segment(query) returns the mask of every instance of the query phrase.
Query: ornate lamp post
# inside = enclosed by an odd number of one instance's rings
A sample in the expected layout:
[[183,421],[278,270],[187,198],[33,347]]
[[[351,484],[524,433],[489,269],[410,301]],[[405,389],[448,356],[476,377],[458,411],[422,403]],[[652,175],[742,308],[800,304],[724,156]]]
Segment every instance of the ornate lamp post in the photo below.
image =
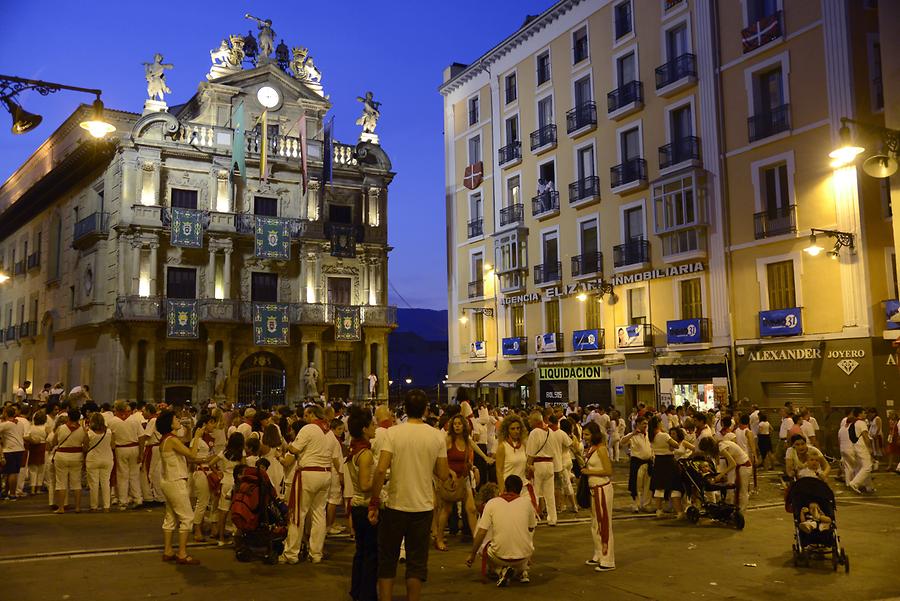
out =
[[24,110],[14,97],[25,90],[34,90],[43,96],[63,90],[77,91],[96,95],[92,108],[91,118],[81,122],[80,126],[96,138],[101,138],[115,131],[116,127],[103,119],[103,104],[100,98],[102,91],[98,89],[85,88],[12,76],[0,75],[0,98],[12,118],[13,122],[11,131],[15,134],[23,134],[37,127],[42,120],[41,116]]

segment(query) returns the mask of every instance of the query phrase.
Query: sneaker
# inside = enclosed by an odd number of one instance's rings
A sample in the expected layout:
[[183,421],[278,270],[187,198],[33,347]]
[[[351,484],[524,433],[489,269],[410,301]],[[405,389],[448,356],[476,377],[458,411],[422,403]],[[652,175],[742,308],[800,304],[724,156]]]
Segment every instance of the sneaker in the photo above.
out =
[[584,562],[585,565],[589,566],[593,566],[595,567],[599,565],[599,561],[595,559],[589,559]]
[[511,571],[511,568],[507,566],[502,568],[499,573],[499,576],[497,582],[497,587],[505,587],[508,583],[509,576]]
[[607,566],[599,565],[593,569],[596,572],[606,572],[610,571],[615,570],[615,566]]
[[519,575],[518,579],[518,583],[519,582],[523,584],[526,584],[530,583],[530,579],[527,570],[525,570]]
[[327,534],[330,535],[337,535],[342,533],[344,529],[338,526],[333,526],[327,530]]
[[291,565],[295,565],[299,563],[299,559],[290,559],[285,556],[283,554],[278,557],[278,563],[281,564]]
[[851,490],[857,494],[862,494],[862,492],[859,487],[851,483],[848,485]]

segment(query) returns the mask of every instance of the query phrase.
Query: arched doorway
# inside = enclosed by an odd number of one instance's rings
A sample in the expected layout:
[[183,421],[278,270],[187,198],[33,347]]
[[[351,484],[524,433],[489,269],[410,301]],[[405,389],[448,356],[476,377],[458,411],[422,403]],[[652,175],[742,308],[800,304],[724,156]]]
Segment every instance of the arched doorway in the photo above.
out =
[[270,407],[285,404],[286,400],[286,372],[282,361],[272,353],[260,352],[247,357],[241,365],[239,374],[237,399],[239,404],[254,404],[260,407]]

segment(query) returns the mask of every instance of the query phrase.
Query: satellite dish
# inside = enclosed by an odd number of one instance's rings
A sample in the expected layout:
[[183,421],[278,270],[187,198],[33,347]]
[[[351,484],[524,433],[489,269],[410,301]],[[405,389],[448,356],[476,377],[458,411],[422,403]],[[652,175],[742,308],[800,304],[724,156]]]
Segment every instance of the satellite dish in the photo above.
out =
[[887,155],[879,154],[866,159],[863,164],[863,171],[870,176],[877,178],[885,178],[895,174],[898,170],[898,161]]

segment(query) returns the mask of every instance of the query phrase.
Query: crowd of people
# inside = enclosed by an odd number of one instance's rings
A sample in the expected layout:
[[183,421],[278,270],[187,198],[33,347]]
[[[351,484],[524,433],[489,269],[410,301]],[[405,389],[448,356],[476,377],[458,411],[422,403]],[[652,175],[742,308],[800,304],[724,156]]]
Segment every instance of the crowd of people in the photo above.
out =
[[[298,408],[239,408],[210,401],[203,407],[118,401],[97,406],[85,385],[67,395],[49,384],[37,399],[18,398],[4,407],[0,430],[3,497],[10,499],[46,493],[48,505],[55,513],[81,512],[86,481],[90,511],[128,510],[152,504],[165,505],[163,561],[189,565],[200,563],[186,552],[189,539],[229,545],[229,512],[237,467],[262,466],[288,518],[281,564],[324,561],[326,536],[348,530],[356,543],[350,593],[355,601],[390,597],[399,563],[403,558],[408,599],[416,599],[427,576],[429,549],[447,551],[447,531],[472,544],[469,565],[481,554],[483,571],[502,586],[513,580],[528,583],[536,524],[557,525],[561,511],[589,510],[593,555],[584,562],[598,573],[616,569],[613,530],[613,466],[627,461],[631,510],[681,518],[692,501],[682,485],[679,460],[701,454],[717,467],[715,479],[730,484],[730,500],[744,512],[758,471],[783,463],[785,481],[807,476],[827,479],[834,459],[845,485],[854,492],[874,492],[872,474],[886,457],[888,469],[900,471],[900,435],[896,413],[890,415],[886,439],[876,410],[848,409],[834,436],[823,431],[808,410],[785,404],[776,432],[765,412],[752,405],[745,411],[702,411],[672,406],[655,409],[638,404],[627,417],[599,406],[500,409],[469,401],[464,391],[449,406],[431,406],[421,390],[408,393],[403,406],[310,402]],[[590,501],[575,500],[581,479]],[[825,443],[835,437],[839,456]],[[340,513],[346,514],[347,526],[339,524]]]

